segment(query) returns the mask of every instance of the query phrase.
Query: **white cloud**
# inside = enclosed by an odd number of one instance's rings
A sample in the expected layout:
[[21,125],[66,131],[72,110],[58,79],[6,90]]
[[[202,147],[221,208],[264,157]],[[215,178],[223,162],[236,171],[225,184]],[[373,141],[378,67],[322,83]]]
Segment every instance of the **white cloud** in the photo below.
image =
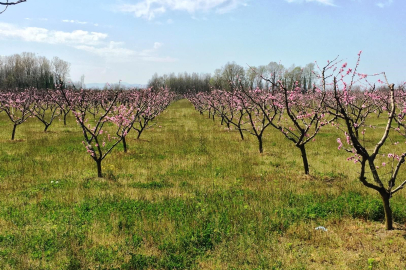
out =
[[104,57],[108,58],[109,57],[113,58],[120,57],[128,57],[136,55],[135,51],[121,47],[125,43],[119,42],[110,41],[107,46],[103,47],[98,47],[86,45],[81,45],[73,46],[77,49],[86,51]]
[[334,2],[334,0],[284,0],[287,1],[289,3],[295,3],[312,2],[317,2],[317,3],[329,6],[336,6]]
[[97,27],[98,26],[100,25],[97,23],[92,23],[84,21],[74,20],[68,20],[66,19],[61,21],[67,23],[78,24],[83,25],[90,24]]
[[172,10],[185,11],[190,13],[194,13],[200,11],[206,11],[215,10],[215,12],[221,14],[226,13],[241,6],[246,6],[246,0],[142,0],[135,4],[123,4],[118,6],[117,9],[119,11],[129,13],[133,13],[137,17],[141,17],[150,20],[154,19],[156,16],[164,13],[168,10]]
[[75,45],[79,44],[84,45],[94,45],[98,44],[107,38],[108,35],[104,33],[83,31],[84,30],[76,30],[71,32],[67,32],[50,30],[44,28],[32,27],[22,27],[15,26],[11,24],[5,23],[0,23],[0,38],[17,38],[29,42],[37,42],[53,44],[58,44]]
[[159,42],[155,42],[153,48],[155,50],[156,50],[163,46],[163,44]]
[[53,39],[54,40],[58,43],[67,43],[71,44],[75,43],[86,44],[97,44],[101,41],[107,38],[108,35],[104,33],[95,32],[91,32],[80,30],[76,30],[72,32],[68,32],[56,31],[52,33]]
[[148,56],[144,56],[146,57],[142,57],[141,59],[148,62],[158,62],[162,63],[167,62],[177,62],[178,60],[178,59],[170,57],[164,57]]
[[379,6],[377,7],[384,8],[392,4],[393,2],[393,0],[388,0],[384,2],[380,2],[375,5]]
[[44,21],[48,21],[48,18],[44,18],[34,19],[28,17],[24,19],[27,20],[35,20]]
[[71,20],[62,20],[62,22],[69,23],[80,24],[84,25],[89,23],[85,21]]
[[137,58],[138,58],[144,61],[155,62],[175,62],[178,60],[177,59],[170,57],[159,57],[157,54],[158,50],[162,47],[163,47],[163,43],[157,42],[156,41],[151,49],[146,49],[136,53]]
[[82,45],[75,46],[76,49],[83,50],[91,53],[96,54],[111,61],[120,62],[129,62],[139,60],[151,62],[174,62],[178,60],[171,57],[162,57],[158,56],[157,51],[164,45],[159,42],[155,42],[152,48],[143,50],[138,52],[134,50],[128,49],[123,47],[124,43],[122,42],[115,42],[111,41],[107,46],[101,47]]
[[22,40],[28,42],[34,42],[68,46],[94,54],[95,54],[112,61],[123,62],[138,60],[158,62],[173,62],[178,60],[170,57],[160,57],[158,54],[159,49],[164,45],[159,42],[155,42],[152,47],[138,52],[134,50],[126,48],[124,42],[106,41],[108,35],[104,33],[83,31],[84,30],[77,30],[70,32],[56,31],[43,28],[33,27],[20,27],[10,24],[0,22],[0,39],[7,39],[9,38]]
[[152,6],[155,0],[146,0],[145,2],[141,2],[136,4],[124,4],[119,6],[118,9],[119,11],[127,13],[133,13],[137,17],[141,17],[146,18],[150,20],[154,19],[156,14],[161,14],[166,12],[164,6],[154,8],[150,6]]

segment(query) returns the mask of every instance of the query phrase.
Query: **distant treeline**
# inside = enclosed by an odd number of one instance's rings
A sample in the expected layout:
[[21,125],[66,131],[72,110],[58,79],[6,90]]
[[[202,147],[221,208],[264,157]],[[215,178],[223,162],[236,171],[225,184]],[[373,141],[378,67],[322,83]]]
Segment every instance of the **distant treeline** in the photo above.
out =
[[185,73],[181,73],[177,75],[171,73],[168,75],[159,76],[155,73],[148,83],[148,87],[152,87],[158,89],[162,87],[168,87],[173,91],[179,94],[184,94],[190,92],[190,91],[195,92],[205,92],[210,91],[211,79],[212,78],[210,74],[199,74],[195,73],[189,74],[186,71]]
[[66,83],[69,77],[70,64],[67,62],[57,57],[54,57],[50,60],[42,56],[37,56],[33,53],[22,52],[24,53],[7,56],[0,56],[0,89],[6,89],[21,88],[34,87],[39,89],[44,88],[54,89],[56,84]]
[[[301,87],[304,92],[311,88],[316,79],[315,64],[311,63],[303,67],[293,65],[287,68],[280,64],[275,62],[271,62],[267,65],[263,65],[256,67],[244,67],[239,65],[234,62],[229,62],[221,68],[215,70],[213,74],[207,73],[202,74],[194,73],[180,73],[176,75],[173,73],[162,75],[154,74],[147,86],[156,88],[167,87],[179,94],[203,92],[208,92],[212,89],[219,89],[229,91],[233,86],[241,83],[244,87],[249,88],[273,89],[274,85],[268,81],[275,82],[282,81],[289,90],[294,86]],[[55,56],[50,60],[42,56],[38,56],[33,53],[23,52],[24,53],[7,56],[0,56],[0,89],[5,89],[26,88],[33,87],[39,89],[54,89],[56,85],[62,84],[79,89],[85,87],[83,74],[79,82],[73,82],[69,79],[70,63],[67,62]],[[125,88],[119,84],[115,85],[110,85],[106,84],[104,88],[108,89]],[[269,81],[263,80],[261,76],[270,80]]]
[[253,89],[257,87],[263,89],[273,88],[272,84],[262,79],[261,76],[275,83],[280,80],[290,89],[297,83],[305,92],[313,87],[317,74],[314,63],[310,63],[303,67],[293,65],[287,69],[282,65],[275,62],[271,62],[267,65],[263,65],[256,67],[249,67],[245,68],[233,62],[229,62],[221,68],[215,70],[213,74],[181,73],[177,75],[173,73],[160,76],[156,74],[149,80],[148,87],[168,87],[173,91],[180,94],[192,92],[207,92],[213,89],[231,90],[232,85],[241,83],[245,87]]

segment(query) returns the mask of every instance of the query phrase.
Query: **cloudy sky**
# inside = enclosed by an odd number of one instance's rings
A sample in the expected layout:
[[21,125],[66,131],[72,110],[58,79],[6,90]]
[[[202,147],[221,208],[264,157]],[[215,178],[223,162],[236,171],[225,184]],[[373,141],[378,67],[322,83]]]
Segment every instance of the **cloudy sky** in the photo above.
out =
[[114,83],[120,80],[130,83],[146,84],[153,74],[188,72],[211,73],[231,60],[245,67],[263,65],[272,61],[279,62],[288,67],[293,64],[303,66],[316,60],[322,65],[338,55],[351,65],[355,63],[359,50],[363,51],[359,72],[372,74],[385,71],[390,82],[399,83],[406,80],[406,25],[404,17],[406,1],[396,0],[108,0],[27,0],[27,2],[12,6],[0,16],[0,56],[24,52],[32,52],[50,59],[55,55],[71,63],[71,78],[78,81],[83,73],[86,83]]

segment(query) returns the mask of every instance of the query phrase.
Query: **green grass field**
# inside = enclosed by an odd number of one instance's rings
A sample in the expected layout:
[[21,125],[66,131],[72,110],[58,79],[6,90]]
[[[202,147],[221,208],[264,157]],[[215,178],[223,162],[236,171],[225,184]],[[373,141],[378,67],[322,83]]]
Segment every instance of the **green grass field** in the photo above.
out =
[[[86,152],[82,144],[82,134],[74,119],[69,117],[67,127],[61,122],[54,123],[44,134],[42,124],[33,118],[17,128],[15,141],[10,141],[12,126],[4,112],[0,114],[0,269],[406,269],[406,191],[400,191],[392,200],[396,230],[385,231],[383,223],[383,206],[378,194],[365,188],[357,179],[358,165],[345,160],[349,153],[337,150],[337,136],[343,136],[330,126],[323,130],[307,148],[311,176],[304,175],[299,151],[278,132],[269,128],[264,138],[264,153],[259,155],[256,138],[247,134],[243,142],[237,131],[228,131],[218,118],[214,121],[197,113],[186,99],[174,103],[156,119],[156,125],[144,132],[139,140],[135,140],[135,133],[128,135],[129,152],[124,154],[121,144],[103,161],[105,178],[97,178],[96,164]],[[315,230],[319,226],[324,226],[328,231]],[[398,179],[406,177],[405,168]],[[383,124],[376,118],[378,127]]]

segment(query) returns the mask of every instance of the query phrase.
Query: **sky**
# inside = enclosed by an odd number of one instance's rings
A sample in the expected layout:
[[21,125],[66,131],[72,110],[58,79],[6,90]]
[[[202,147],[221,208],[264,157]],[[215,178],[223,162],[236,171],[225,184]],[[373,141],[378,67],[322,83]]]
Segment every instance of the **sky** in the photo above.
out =
[[355,65],[358,52],[363,50],[359,72],[369,74],[385,72],[390,82],[398,84],[406,80],[406,24],[404,16],[406,1],[399,0],[173,0],[28,0],[17,5],[11,6],[0,16],[0,56],[32,52],[50,59],[56,56],[72,64],[70,72],[72,81],[79,81],[81,75],[85,75],[85,83],[117,83],[121,80],[128,83],[146,84],[155,72],[159,75],[184,72],[210,73],[230,62],[235,62],[243,67],[265,65],[273,61],[288,67],[292,65],[304,66],[315,61],[321,66],[338,56],[351,67]]

